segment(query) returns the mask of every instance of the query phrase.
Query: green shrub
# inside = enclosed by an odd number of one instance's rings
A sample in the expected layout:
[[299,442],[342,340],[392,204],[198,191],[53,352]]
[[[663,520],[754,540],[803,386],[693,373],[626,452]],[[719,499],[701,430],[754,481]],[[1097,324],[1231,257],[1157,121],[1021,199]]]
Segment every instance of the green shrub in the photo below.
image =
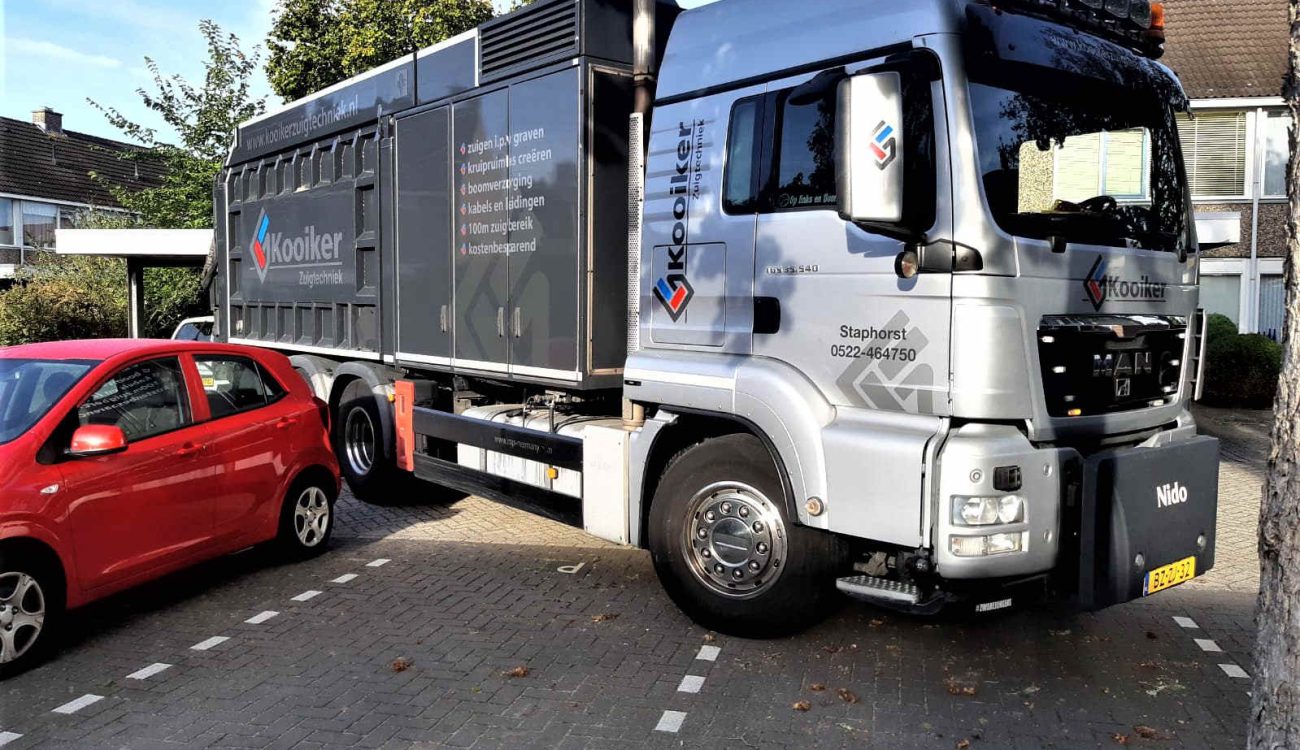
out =
[[1228,338],[1239,334],[1238,327],[1231,319],[1224,315],[1215,313],[1209,316],[1207,333],[1208,337],[1208,343],[1212,343],[1218,340]]
[[1256,334],[1236,334],[1234,324],[1231,332],[1215,331],[1215,315],[1210,322],[1210,335],[1207,343],[1205,384],[1203,402],[1216,406],[1266,409],[1271,407],[1275,396],[1281,368],[1282,349],[1279,344],[1264,336]]

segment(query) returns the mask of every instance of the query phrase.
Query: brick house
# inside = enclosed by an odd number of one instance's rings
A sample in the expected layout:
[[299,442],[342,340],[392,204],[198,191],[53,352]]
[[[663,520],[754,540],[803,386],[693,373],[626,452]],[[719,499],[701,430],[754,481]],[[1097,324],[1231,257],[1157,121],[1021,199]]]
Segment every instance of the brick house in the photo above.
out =
[[1260,332],[1278,339],[1283,323],[1283,260],[1287,229],[1286,174],[1290,117],[1280,93],[1287,66],[1289,33],[1288,0],[1171,0],[1167,2],[1167,53],[1162,61],[1178,74],[1192,102],[1193,117],[1179,122],[1204,258],[1202,265],[1202,307],[1231,317],[1243,332]]
[[79,213],[91,210],[123,211],[101,180],[130,189],[138,189],[159,185],[164,167],[155,159],[122,159],[122,154],[141,150],[138,146],[63,129],[62,115],[48,108],[34,111],[31,122],[0,117],[0,283],[12,277],[15,267],[31,258],[31,253],[54,249],[56,227],[70,227]]

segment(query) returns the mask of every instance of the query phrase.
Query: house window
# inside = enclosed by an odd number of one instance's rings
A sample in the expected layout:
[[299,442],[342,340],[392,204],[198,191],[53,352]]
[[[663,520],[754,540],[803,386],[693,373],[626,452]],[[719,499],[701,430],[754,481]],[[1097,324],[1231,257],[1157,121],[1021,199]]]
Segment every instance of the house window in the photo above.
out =
[[13,199],[0,198],[0,246],[8,245],[11,246],[15,244],[14,203]]
[[1259,332],[1275,341],[1281,342],[1285,315],[1285,288],[1283,275],[1263,274],[1260,281],[1259,310]]
[[29,201],[22,201],[22,223],[23,245],[39,249],[52,248],[55,242],[55,231],[58,215],[58,207],[50,204],[46,204]]
[[1286,178],[1289,156],[1289,139],[1290,117],[1286,112],[1274,112],[1267,115],[1264,122],[1263,167],[1263,198],[1286,198]]
[[1113,132],[1103,131],[1085,134],[1068,139],[1058,148],[1053,151],[1053,198],[1074,202],[1082,201],[1101,195],[1132,201],[1149,200],[1148,155],[1150,151],[1148,131],[1141,128]]
[[1207,314],[1222,314],[1240,326],[1241,282],[1242,277],[1238,275],[1224,275],[1222,276],[1202,276],[1200,288],[1201,307],[1206,310]]
[[1193,198],[1238,198],[1246,196],[1247,113],[1240,112],[1202,111],[1191,116],[1179,115],[1178,126],[1188,178]]

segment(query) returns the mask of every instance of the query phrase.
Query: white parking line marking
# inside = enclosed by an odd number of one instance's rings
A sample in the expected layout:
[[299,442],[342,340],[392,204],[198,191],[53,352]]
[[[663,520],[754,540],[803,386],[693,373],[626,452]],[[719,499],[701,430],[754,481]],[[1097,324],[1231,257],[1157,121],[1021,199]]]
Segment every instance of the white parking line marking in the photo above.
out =
[[307,601],[321,594],[321,591],[313,590],[309,590],[291,598],[292,601],[303,602]]
[[103,696],[91,694],[87,694],[52,710],[54,713],[65,714],[72,714],[103,699]]
[[223,636],[214,636],[198,643],[191,647],[191,650],[202,651],[208,650],[230,639],[229,637]]
[[720,652],[720,646],[705,645],[701,647],[696,659],[715,662]]
[[264,611],[244,621],[247,624],[262,624],[275,617],[280,613],[276,611]]
[[703,676],[685,675],[678,688],[678,692],[690,693],[695,694],[699,693],[704,685],[705,679]]
[[380,567],[392,561],[389,559],[381,558],[373,561],[369,563],[367,563],[366,567]]
[[330,581],[331,583],[344,584],[356,579],[359,575],[352,573],[348,573],[343,575],[342,575],[337,578]]
[[1196,622],[1192,618],[1180,616],[1174,616],[1173,619],[1178,626],[1185,629],[1200,629]]
[[1212,639],[1194,639],[1195,643],[1205,652],[1218,653],[1222,653],[1222,649]]
[[662,715],[661,718],[655,728],[655,731],[671,733],[677,733],[680,729],[687,715],[685,712],[665,710]]
[[0,747],[8,744],[21,738],[24,735],[12,732],[4,731],[0,733]]
[[171,667],[171,664],[161,663],[155,663],[128,675],[126,679],[141,680],[147,679]]
[[1219,666],[1227,676],[1239,679],[1248,679],[1249,675],[1246,671],[1236,664],[1220,664]]

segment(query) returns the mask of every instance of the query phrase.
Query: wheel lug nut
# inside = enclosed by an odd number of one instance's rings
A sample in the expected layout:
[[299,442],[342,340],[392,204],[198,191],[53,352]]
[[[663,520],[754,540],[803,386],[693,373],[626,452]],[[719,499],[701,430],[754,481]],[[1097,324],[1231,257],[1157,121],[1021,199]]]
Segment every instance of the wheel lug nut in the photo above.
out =
[[700,551],[701,556],[707,559],[711,557],[711,551],[706,548]]
[[715,573],[722,575],[724,572],[724,567],[720,564],[716,564],[714,568]]
[[728,502],[724,502],[721,506],[721,510],[725,515],[731,512],[732,508],[731,504]]
[[735,569],[733,572],[733,578],[739,580],[743,578],[744,574],[743,570],[739,569]]
[[760,554],[766,554],[768,550],[768,545],[765,543],[759,543],[756,548],[757,552]]
[[703,528],[700,528],[697,533],[700,538],[703,539],[707,538],[708,534],[707,530]]
[[741,517],[748,517],[750,512],[748,506],[741,506],[738,512]]
[[706,512],[705,516],[706,520],[711,522],[715,520],[716,516],[714,512],[711,510]]
[[751,561],[748,566],[751,571],[756,572],[760,571],[760,564],[756,561]]
[[752,527],[755,533],[762,533],[764,529],[764,524],[760,521],[755,521]]

